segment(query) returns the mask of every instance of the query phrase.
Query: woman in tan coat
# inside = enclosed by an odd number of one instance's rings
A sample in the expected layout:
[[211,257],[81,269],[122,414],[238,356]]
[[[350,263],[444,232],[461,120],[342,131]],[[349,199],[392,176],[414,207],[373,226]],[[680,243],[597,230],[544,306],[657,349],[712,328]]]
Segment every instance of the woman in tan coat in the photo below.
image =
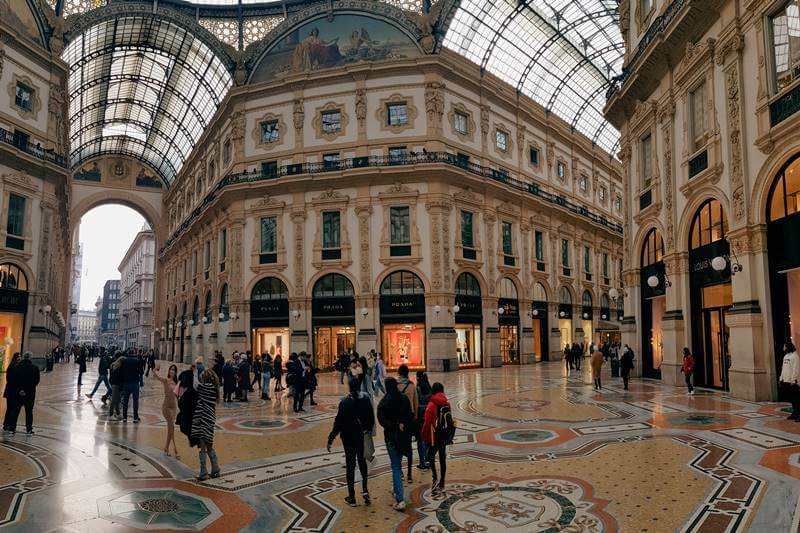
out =
[[177,377],[178,370],[176,365],[170,365],[166,379],[161,377],[159,373],[160,368],[158,365],[154,370],[154,375],[158,381],[162,383],[164,390],[164,397],[162,405],[162,413],[165,418],[167,426],[167,437],[164,450],[165,454],[169,457],[169,446],[171,441],[175,454],[175,459],[179,458],[178,452],[174,436],[175,428],[175,423],[178,410],[177,397],[175,391],[178,381]]
[[598,390],[598,391],[602,389],[601,382],[601,372],[604,360],[602,352],[597,348],[592,354],[590,363],[594,382],[594,390]]

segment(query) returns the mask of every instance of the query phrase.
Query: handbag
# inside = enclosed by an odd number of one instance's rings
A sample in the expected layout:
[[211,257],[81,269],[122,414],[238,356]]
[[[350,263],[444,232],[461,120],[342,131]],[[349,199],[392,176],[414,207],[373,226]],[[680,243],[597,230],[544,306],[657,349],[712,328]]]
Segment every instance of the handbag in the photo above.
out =
[[375,448],[373,438],[370,432],[365,432],[363,435],[363,441],[364,457],[367,461],[372,462],[375,457]]

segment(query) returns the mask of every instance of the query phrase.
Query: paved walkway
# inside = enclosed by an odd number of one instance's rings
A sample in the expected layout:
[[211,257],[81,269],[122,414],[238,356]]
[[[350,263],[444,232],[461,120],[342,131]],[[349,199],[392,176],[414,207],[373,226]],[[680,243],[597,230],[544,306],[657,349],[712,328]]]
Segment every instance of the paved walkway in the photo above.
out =
[[603,393],[594,393],[588,376],[576,372],[567,376],[561,364],[471,370],[447,374],[431,374],[431,381],[443,381],[459,424],[455,445],[449,449],[448,488],[443,495],[431,495],[429,473],[415,470],[413,483],[406,483],[407,512],[391,510],[391,475],[380,429],[375,463],[370,468],[371,507],[346,507],[343,454],[338,440],[331,454],[324,449],[338,400],[345,391],[334,374],[320,376],[319,406],[295,417],[286,398],[263,403],[256,393],[249,404],[220,404],[215,442],[224,471],[220,478],[196,484],[197,454],[179,433],[180,460],[163,455],[165,424],[160,412],[162,386],[151,378],[146,379],[140,425],[108,421],[98,399],[90,401],[84,396],[96,378],[96,362],[79,390],[76,386],[76,365],[59,365],[41,380],[35,413],[35,436],[4,436],[0,443],[0,524],[12,531],[76,531],[107,532],[147,530],[264,531],[459,531],[482,532],[507,531],[743,531],[798,532],[800,485],[800,423],[786,421],[786,405],[738,401],[708,390],[688,397],[683,390],[651,381],[633,380],[630,391],[622,391],[621,381],[606,376]]

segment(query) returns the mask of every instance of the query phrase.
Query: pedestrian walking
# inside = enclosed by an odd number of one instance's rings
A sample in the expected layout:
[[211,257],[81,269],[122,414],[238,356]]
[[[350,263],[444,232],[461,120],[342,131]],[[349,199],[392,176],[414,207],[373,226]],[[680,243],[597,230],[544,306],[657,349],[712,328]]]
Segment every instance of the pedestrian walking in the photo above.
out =
[[111,364],[110,358],[104,351],[99,358],[98,371],[99,374],[95,384],[91,392],[85,395],[91,400],[102,382],[105,385],[107,389],[102,401],[105,406],[107,396],[111,394],[111,386],[108,378],[108,374]]
[[694,395],[694,388],[692,380],[693,376],[695,362],[693,356],[688,348],[686,346],[683,350],[683,355],[682,370],[689,395]]
[[18,401],[18,395],[16,373],[15,371],[18,364],[21,360],[21,356],[19,352],[15,352],[12,357],[6,370],[6,384],[3,395],[6,400],[6,409],[3,427],[4,431],[15,433],[15,429],[16,423],[12,428],[11,423],[11,416],[15,409]]
[[415,429],[419,462],[417,468],[424,471],[429,468],[427,461],[427,446],[423,437],[423,430],[425,413],[430,399],[433,393],[427,374],[423,371],[417,371],[416,375],[417,381],[416,389],[417,389],[418,406],[416,414]]
[[601,374],[602,368],[604,361],[603,353],[599,349],[595,349],[591,356],[590,360],[590,364],[593,378],[593,382],[594,390],[598,391],[602,390],[601,378]]
[[412,448],[410,444],[410,438],[415,432],[413,425],[416,420],[419,406],[416,387],[413,381],[409,380],[409,369],[407,365],[401,365],[398,369],[398,390],[406,396],[409,401],[410,411],[409,416],[411,421],[408,428],[409,442],[409,446],[405,448],[406,452],[405,457],[407,457],[407,481],[412,484],[413,481],[412,475],[413,455]]
[[274,393],[280,392],[285,389],[282,384],[283,374],[283,365],[282,356],[279,354],[274,357],[273,364],[273,373],[275,380]]
[[409,455],[411,446],[410,444],[409,427],[412,421],[411,412],[411,406],[407,396],[398,390],[398,381],[390,377],[385,380],[386,393],[379,403],[377,411],[379,423],[384,429],[384,438],[391,465],[392,475],[394,503],[392,508],[402,512],[406,506],[404,499],[403,486],[402,458]]
[[[444,395],[444,388],[441,383],[437,382],[432,385],[432,395],[425,412],[424,423],[422,434],[428,448],[428,463],[432,473],[432,480],[431,484],[433,494],[438,494],[444,491],[446,472],[446,447],[453,443],[457,424],[453,418],[448,398]],[[439,461],[439,470],[437,473],[436,460],[437,454]]]
[[202,375],[197,388],[197,402],[192,420],[190,443],[198,447],[200,469],[197,481],[206,481],[209,477],[206,462],[210,458],[211,466],[210,477],[215,478],[220,476],[220,468],[216,452],[213,447],[214,432],[216,421],[215,409],[219,399],[219,383],[215,373],[207,369]]
[[25,411],[25,420],[26,434],[31,435],[34,433],[33,428],[33,410],[35,402],[36,389],[40,381],[40,370],[31,362],[32,352],[25,352],[21,360],[16,366],[14,372],[15,388],[17,399],[13,405],[13,411],[9,421],[9,426],[14,433],[15,431],[20,410],[24,407]]
[[630,371],[634,368],[634,359],[632,350],[626,350],[621,357],[620,362],[621,375],[623,379],[624,390],[628,390],[629,386]]
[[371,501],[368,489],[368,475],[364,443],[366,438],[371,438],[372,431],[375,423],[372,405],[368,398],[360,393],[360,385],[356,379],[350,379],[348,383],[349,394],[340,401],[332,429],[328,437],[327,450],[330,454],[332,444],[337,435],[340,437],[345,453],[346,477],[348,492],[345,502],[351,506],[356,506],[355,491],[355,468],[357,463],[361,475],[362,497],[365,505],[370,505]]
[[782,367],[779,381],[792,407],[792,412],[788,419],[800,422],[800,359],[793,343],[789,340],[784,347],[785,354],[782,363]]
[[378,389],[385,395],[386,391],[384,385],[384,381],[386,377],[386,369],[385,364],[380,353],[376,353],[376,358],[375,365],[373,369],[374,377],[373,388],[377,396]]
[[86,361],[87,363],[87,353],[85,348],[80,350],[78,357],[77,357],[75,362],[79,367],[79,372],[77,384],[80,387],[82,384],[82,376],[87,370]]
[[121,420],[121,403],[122,389],[124,385],[124,380],[122,366],[125,357],[118,356],[111,365],[110,369],[111,401],[108,414],[109,418],[116,420]]
[[143,373],[143,369],[139,358],[133,352],[129,352],[123,359],[122,366],[122,375],[123,379],[122,394],[122,407],[123,415],[122,422],[126,424],[128,416],[128,410],[130,398],[133,397],[133,423],[140,423],[138,412],[139,405],[140,385]]

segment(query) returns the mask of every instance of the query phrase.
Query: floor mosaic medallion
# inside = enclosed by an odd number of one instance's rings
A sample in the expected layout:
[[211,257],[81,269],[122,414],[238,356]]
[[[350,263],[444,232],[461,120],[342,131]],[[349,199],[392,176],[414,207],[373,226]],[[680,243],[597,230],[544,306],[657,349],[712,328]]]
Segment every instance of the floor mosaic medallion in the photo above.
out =
[[98,503],[100,517],[109,521],[143,529],[166,529],[200,531],[223,515],[215,504],[207,498],[173,489],[141,489],[127,491],[102,499]]

